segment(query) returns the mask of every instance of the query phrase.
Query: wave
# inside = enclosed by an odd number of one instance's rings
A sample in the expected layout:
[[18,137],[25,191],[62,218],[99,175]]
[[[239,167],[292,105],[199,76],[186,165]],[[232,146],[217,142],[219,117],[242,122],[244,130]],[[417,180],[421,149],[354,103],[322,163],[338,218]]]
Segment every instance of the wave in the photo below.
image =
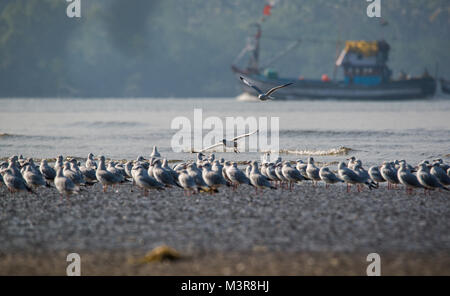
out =
[[[348,147],[341,147],[337,148],[334,148],[326,150],[289,150],[281,149],[277,152],[280,154],[290,154],[308,156],[326,156],[343,155],[347,155],[351,152],[356,150],[353,149]],[[277,151],[264,151],[267,152],[273,153]]]

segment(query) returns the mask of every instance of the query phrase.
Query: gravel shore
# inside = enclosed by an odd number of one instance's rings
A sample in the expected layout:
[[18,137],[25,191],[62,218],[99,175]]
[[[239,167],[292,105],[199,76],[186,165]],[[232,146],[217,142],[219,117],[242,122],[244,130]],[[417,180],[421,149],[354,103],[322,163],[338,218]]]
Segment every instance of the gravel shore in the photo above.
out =
[[[126,262],[128,257],[142,255],[157,246],[164,244],[171,246],[185,256],[191,269],[183,268],[183,260],[179,263],[164,263],[165,269],[152,268],[152,272],[109,268],[98,264],[90,270],[90,274],[155,274],[191,274],[226,274],[225,270],[232,270],[232,274],[261,274],[261,263],[276,265],[271,269],[266,269],[262,274],[330,274],[326,271],[334,270],[334,274],[359,274],[365,271],[365,256],[373,252],[392,257],[392,274],[450,274],[450,228],[449,193],[436,192],[426,196],[421,192],[409,197],[403,190],[388,190],[382,185],[379,190],[346,193],[346,187],[339,185],[326,189],[322,186],[314,187],[309,184],[298,185],[293,192],[278,190],[267,190],[259,196],[251,188],[241,187],[235,192],[225,187],[216,195],[203,194],[186,197],[179,188],[158,192],[154,191],[146,198],[137,189],[130,193],[131,185],[121,185],[116,192],[102,193],[98,184],[67,200],[60,198],[55,189],[41,188],[36,195],[23,193],[12,196],[4,186],[0,187],[0,269],[2,274],[52,274],[55,258],[75,251],[91,263],[108,257],[113,262]],[[31,262],[39,261],[41,266],[49,265],[49,272],[33,271]],[[203,260],[214,262],[207,268],[194,272],[194,266]],[[233,266],[241,262],[249,269],[223,269],[228,265]],[[330,270],[323,266],[333,266],[335,261],[340,262],[352,262]],[[298,266],[290,260],[279,258],[297,258]],[[29,266],[18,258],[28,258]],[[318,268],[307,267],[312,264]]]

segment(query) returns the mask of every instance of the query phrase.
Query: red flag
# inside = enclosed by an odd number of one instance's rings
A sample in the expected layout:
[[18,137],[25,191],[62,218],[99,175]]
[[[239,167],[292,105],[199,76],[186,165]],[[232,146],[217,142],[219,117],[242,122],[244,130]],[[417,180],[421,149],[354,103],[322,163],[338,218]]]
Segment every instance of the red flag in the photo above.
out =
[[265,6],[263,12],[264,15],[269,16],[271,15],[271,10],[272,6],[268,4],[266,5]]

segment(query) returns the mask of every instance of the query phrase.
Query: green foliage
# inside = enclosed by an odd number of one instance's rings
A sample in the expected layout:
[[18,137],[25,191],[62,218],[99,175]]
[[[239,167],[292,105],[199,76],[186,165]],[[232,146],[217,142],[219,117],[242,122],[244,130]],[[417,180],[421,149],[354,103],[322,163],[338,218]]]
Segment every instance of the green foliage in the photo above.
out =
[[[265,1],[233,0],[82,0],[82,19],[68,19],[65,13],[67,2],[60,0],[2,0],[0,6],[0,96],[91,96],[145,96],[154,97],[177,96],[231,96],[239,92],[236,81],[230,70],[230,65],[245,44],[246,37],[253,31],[249,25],[261,18]],[[386,39],[392,46],[390,65],[395,74],[401,70],[419,76],[426,67],[433,75],[437,62],[442,76],[450,77],[450,6],[448,0],[396,0],[382,1],[382,15],[388,26],[380,26],[380,19],[371,19],[366,16],[367,1],[361,0],[280,0],[264,23],[261,56],[262,62],[285,48],[292,40],[301,39],[302,43],[298,48],[272,66],[283,76],[317,78],[324,73],[332,75],[337,42],[349,39]]]

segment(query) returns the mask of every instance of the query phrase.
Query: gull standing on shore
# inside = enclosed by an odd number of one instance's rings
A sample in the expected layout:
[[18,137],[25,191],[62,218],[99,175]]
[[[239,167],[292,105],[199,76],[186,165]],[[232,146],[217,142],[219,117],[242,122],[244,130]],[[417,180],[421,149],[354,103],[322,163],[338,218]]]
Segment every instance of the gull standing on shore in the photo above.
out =
[[20,178],[16,176],[13,169],[9,168],[6,168],[8,169],[2,171],[3,182],[4,182],[10,192],[13,193],[22,191],[26,190],[31,193],[33,193],[32,189],[26,184],[26,182],[22,177]]
[[297,169],[291,167],[291,164],[288,162],[284,162],[284,164],[282,167],[281,171],[284,177],[288,180],[289,184],[289,188],[292,192],[292,189],[295,183],[303,181],[304,179]]
[[211,164],[209,163],[205,163],[202,167],[202,177],[206,184],[214,190],[217,190],[220,186],[228,184],[222,175],[222,172],[213,171],[211,168]]
[[97,180],[103,185],[103,192],[107,192],[107,186],[110,185],[114,187],[117,184],[121,182],[121,178],[120,178],[106,169],[105,161],[105,157],[104,156],[100,156],[98,157],[99,163],[96,173]]
[[54,180],[54,182],[55,186],[60,193],[62,195],[66,195],[66,197],[69,195],[74,194],[78,194],[80,189],[78,186],[73,183],[71,179],[63,175],[63,167],[59,166],[58,170],[56,172],[56,176]]
[[42,159],[39,168],[42,175],[47,181],[53,181],[56,176],[56,172],[53,168],[49,166],[47,161],[46,159]]
[[404,185],[408,194],[412,194],[413,190],[416,188],[423,188],[423,187],[418,180],[418,179],[415,175],[411,173],[410,169],[407,166],[405,162],[401,162],[399,163],[400,167],[398,171],[397,170],[397,175],[400,182],[400,183]]
[[449,191],[450,189],[447,188],[443,186],[435,176],[429,173],[425,163],[421,163],[420,165],[419,163],[419,169],[417,173],[417,178],[420,184],[424,187],[425,187],[425,194],[427,190],[443,189]]
[[319,175],[323,182],[324,181],[326,184],[326,188],[329,188],[330,184],[335,184],[341,182],[343,183],[344,181],[340,179],[327,167],[322,167],[319,172]]
[[308,160],[307,169],[306,167],[306,172],[308,176],[308,178],[312,180],[314,185],[316,185],[318,181],[322,180],[321,179],[319,173],[320,169],[316,167],[314,163],[314,159],[311,157],[309,157]]
[[439,162],[435,162],[433,165],[433,166],[430,171],[430,173],[436,177],[442,185],[446,186],[450,185],[450,178],[444,170],[440,167],[440,163]]
[[237,188],[240,184],[244,184],[248,185],[253,186],[251,183],[249,178],[237,167],[237,163],[233,162],[228,168],[226,171],[226,173],[230,180],[232,185],[233,185],[234,189],[238,189]]
[[260,172],[258,168],[258,164],[255,160],[252,163],[252,168],[250,174],[250,179],[251,183],[255,188],[255,192],[258,193],[258,188],[262,189],[265,188],[276,189],[276,187],[272,186],[265,176],[263,176]]
[[150,156],[154,158],[160,158],[161,156],[159,152],[158,151],[156,146],[153,146],[153,148],[152,152]]
[[398,179],[397,172],[396,170],[390,162],[384,161],[381,167],[380,171],[382,176],[388,183],[388,188],[389,190],[392,186],[392,184],[396,185],[400,183],[400,182]]

